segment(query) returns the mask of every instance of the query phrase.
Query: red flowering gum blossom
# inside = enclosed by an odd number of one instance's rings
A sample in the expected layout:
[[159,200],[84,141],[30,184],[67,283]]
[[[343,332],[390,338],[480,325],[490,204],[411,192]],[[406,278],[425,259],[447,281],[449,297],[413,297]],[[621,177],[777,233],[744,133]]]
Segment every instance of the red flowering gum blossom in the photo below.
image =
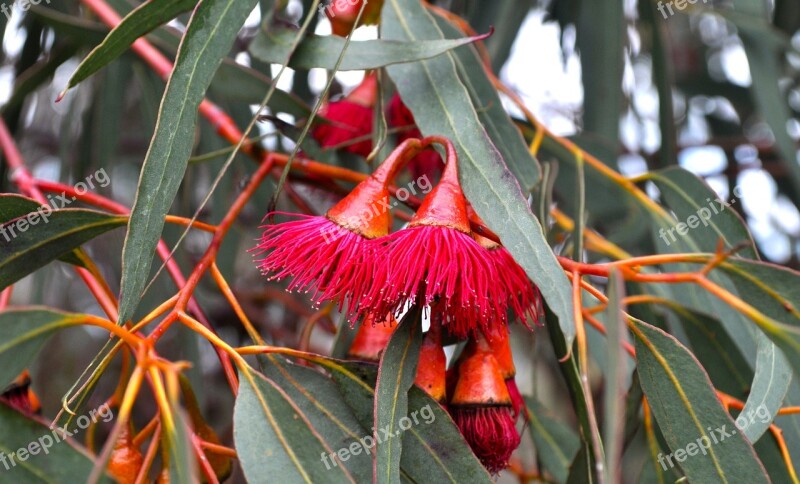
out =
[[446,370],[446,356],[441,341],[441,325],[432,323],[430,328],[423,340],[418,363],[415,384],[425,391],[429,395],[440,403],[444,403],[446,395],[446,384],[445,380]]
[[[363,2],[363,0],[328,0],[328,4],[325,8],[326,15],[331,22],[333,35],[342,36],[347,36],[353,29]],[[378,23],[379,21],[383,0],[368,0],[363,12],[359,25],[370,25]]]
[[385,321],[378,323],[374,322],[374,317],[370,314],[360,326],[348,352],[349,357],[355,359],[372,362],[378,362],[398,324],[394,317],[390,315]]
[[271,279],[292,278],[287,290],[313,292],[312,297],[318,301],[339,299],[341,309],[347,299],[353,308],[361,307],[367,300],[367,296],[382,269],[373,257],[374,253],[368,240],[388,234],[391,222],[388,184],[403,165],[407,156],[412,156],[421,149],[418,141],[409,141],[395,150],[377,170],[323,216],[307,216],[294,214],[298,219],[265,227],[260,243],[253,251],[264,258],[255,260],[264,275],[272,273]]
[[375,74],[368,74],[364,79],[361,84],[342,100],[327,103],[319,110],[319,115],[325,118],[328,122],[322,122],[313,129],[312,136],[323,148],[329,148],[340,147],[345,151],[365,157],[369,155],[372,150],[373,107],[377,96],[377,80]]
[[397,313],[409,300],[417,304],[432,306],[432,321],[444,321],[451,334],[464,339],[489,321],[507,321],[506,310],[508,297],[497,283],[502,277],[488,259],[485,251],[472,237],[466,211],[466,200],[459,185],[455,148],[447,142],[448,160],[441,181],[426,197],[408,227],[375,241],[377,259],[385,264],[386,282],[376,280],[370,299],[372,303],[370,310],[379,314]]
[[[503,276],[495,282],[502,287],[502,291],[506,296],[506,302],[513,312],[514,316],[529,329],[528,320],[532,321],[536,324],[541,324],[543,310],[540,290],[530,281],[523,269],[513,258],[506,248],[494,241],[473,232],[474,239],[486,250],[487,256],[497,272]],[[472,207],[468,205],[468,214],[471,222],[481,225],[485,225]]]
[[[399,95],[395,94],[387,108],[387,121],[390,127],[395,128],[401,128],[397,135],[398,143],[411,138],[417,139],[422,138],[422,134],[417,127],[412,113],[402,101]],[[427,176],[436,178],[440,176],[444,165],[440,155],[434,149],[429,149],[420,153],[408,162],[408,167],[415,180],[423,176]]]
[[454,421],[472,450],[489,472],[498,473],[507,466],[510,456],[520,443],[520,437],[515,426],[515,420],[511,413],[511,399],[498,363],[484,342],[480,342],[459,364],[458,380],[448,408]]
[[20,412],[27,415],[32,415],[40,412],[41,406],[37,396],[30,387],[31,382],[29,373],[26,370],[16,378],[0,396],[0,402],[3,402]]

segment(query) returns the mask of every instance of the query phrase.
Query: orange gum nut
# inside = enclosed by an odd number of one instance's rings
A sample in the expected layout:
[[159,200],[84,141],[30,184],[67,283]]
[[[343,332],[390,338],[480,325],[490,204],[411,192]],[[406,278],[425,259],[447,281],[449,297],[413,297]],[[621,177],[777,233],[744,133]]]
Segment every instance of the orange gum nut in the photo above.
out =
[[344,198],[329,210],[326,215],[329,220],[351,231],[370,239],[379,237],[388,234],[391,226],[391,218],[388,185],[394,178],[400,169],[423,148],[419,140],[411,139],[404,142],[395,149],[370,177],[360,183]]
[[431,192],[426,196],[409,225],[413,227],[421,225],[449,227],[470,234],[470,225],[467,213],[467,202],[458,179],[457,158],[453,149],[449,147],[446,165],[441,180]]
[[376,362],[380,360],[381,353],[386,347],[393,333],[397,326],[397,322],[393,316],[389,316],[383,323],[374,324],[372,316],[369,316],[360,326],[348,353],[351,358],[367,361],[372,361]]
[[504,379],[497,362],[491,352],[479,347],[475,352],[467,357],[461,364],[459,370],[459,377],[450,404],[464,406],[511,405],[511,399]]
[[433,324],[423,340],[418,363],[415,384],[421,388],[433,398],[439,402],[444,402],[446,395],[446,356],[443,348],[441,344],[440,328]]
[[130,484],[134,483],[143,464],[143,457],[141,453],[133,444],[130,425],[124,425],[116,442],[110,457],[107,469],[109,474],[115,478],[119,483]]

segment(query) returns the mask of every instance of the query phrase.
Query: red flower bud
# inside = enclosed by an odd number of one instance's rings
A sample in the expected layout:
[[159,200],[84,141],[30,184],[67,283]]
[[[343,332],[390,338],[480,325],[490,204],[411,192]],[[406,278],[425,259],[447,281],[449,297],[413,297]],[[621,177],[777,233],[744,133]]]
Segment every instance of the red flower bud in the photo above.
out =
[[365,157],[369,155],[372,149],[373,108],[377,95],[377,80],[375,74],[367,74],[361,84],[342,100],[326,103],[320,110],[318,114],[326,120],[321,122],[312,131],[313,138],[324,148],[340,147],[345,151]]
[[[324,8],[327,16],[331,22],[333,35],[347,36],[353,28],[364,0],[329,0],[329,4]],[[379,21],[383,0],[368,0],[363,12],[359,25],[370,25],[378,23]]]
[[490,472],[496,473],[505,468],[512,453],[519,446],[520,436],[516,429],[511,411],[511,398],[499,365],[484,338],[480,338],[471,342],[458,364],[458,380],[448,408],[457,426],[475,454]]

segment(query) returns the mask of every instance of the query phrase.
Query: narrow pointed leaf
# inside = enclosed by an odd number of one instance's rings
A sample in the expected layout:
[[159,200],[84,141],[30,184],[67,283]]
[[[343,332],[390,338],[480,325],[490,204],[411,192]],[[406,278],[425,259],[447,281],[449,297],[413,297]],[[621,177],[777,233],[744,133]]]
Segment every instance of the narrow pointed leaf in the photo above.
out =
[[609,291],[608,308],[606,312],[606,330],[608,370],[606,374],[604,403],[605,411],[604,425],[605,471],[605,482],[618,482],[622,480],[621,465],[624,444],[625,416],[625,403],[627,368],[624,345],[625,341],[625,307],[622,301],[625,295],[622,276],[615,270],[609,278]]
[[672,336],[659,329],[635,320],[635,342],[638,367],[642,387],[655,417],[672,452],[668,457],[672,459],[672,464],[680,467],[690,482],[769,482],[766,472],[751,445],[722,406],[707,375],[692,354]]
[[332,462],[326,466],[323,457],[339,450],[328,445],[314,428],[308,418],[287,394],[272,381],[254,370],[246,369],[242,378],[234,410],[234,439],[239,459],[248,482],[253,483],[273,482],[276,476],[287,482],[356,482],[345,468]]
[[[68,255],[84,243],[112,229],[123,226],[127,223],[127,217],[111,215],[93,210],[79,209],[69,209],[55,210],[40,208],[10,220],[4,220],[0,226],[0,290],[53,261]],[[30,201],[13,200],[20,197],[3,196],[0,205],[6,205],[6,213],[15,212],[24,205],[29,205]],[[11,208],[5,202],[13,201],[17,208]]]
[[411,310],[394,332],[386,349],[381,356],[375,392],[375,436],[377,443],[375,451],[374,472],[375,483],[399,483],[402,446],[402,439],[396,437],[401,436],[400,419],[406,418],[409,409],[408,392],[414,382],[422,339],[421,322],[421,309],[417,308]]
[[[411,412],[432,410],[432,417],[419,424],[414,425],[403,433],[401,464],[402,472],[408,475],[414,482],[484,483],[488,484],[493,481],[485,469],[475,456],[447,412],[439,404],[423,391],[415,386],[408,393],[408,407]],[[338,362],[330,359],[331,364],[325,366],[340,388],[340,392],[360,423],[366,428],[374,425],[374,387],[377,380],[377,365],[355,362]]]
[[143,165],[124,247],[119,320],[126,321],[132,317],[147,282],[155,249],[163,228],[164,220],[173,201],[184,175],[192,147],[198,107],[222,59],[228,52],[245,20],[256,5],[256,0],[245,0],[233,2],[222,0],[202,0],[192,16],[179,49],[175,65],[163,97],[155,132]]
[[[449,40],[434,40],[419,42],[406,42],[382,40],[351,41],[338,69],[339,71],[374,69],[397,63],[413,62],[434,57],[453,49],[481,39],[486,36],[478,36]],[[288,64],[291,68],[302,69],[322,68],[332,70],[336,67],[339,53],[343,50],[346,38],[331,35],[327,36],[308,35],[302,42]],[[289,29],[273,29],[256,37],[249,51],[257,58],[264,62],[282,64],[288,57],[297,32]]]
[[353,414],[333,381],[329,378],[315,370],[290,363],[273,356],[268,356],[262,365],[262,372],[286,393],[306,416],[313,427],[335,452],[341,449],[348,449],[347,459],[327,457],[313,464],[327,469],[334,465],[344,466],[358,483],[372,480],[372,453],[374,449],[370,447],[369,432],[360,423]]
[[[0,404],[0,450],[4,458],[5,466],[0,466],[0,483],[25,483],[38,484],[64,482],[86,482],[92,470],[94,462],[87,451],[77,446],[72,440],[64,441],[59,431],[51,429],[43,423],[24,416],[6,405]],[[20,455],[16,455],[20,449],[27,449],[34,444],[36,453],[28,453],[25,460],[19,459]],[[114,482],[105,476],[100,482]],[[78,430],[74,427],[65,429],[70,432]],[[13,452],[16,458],[11,462]],[[80,433],[75,437],[83,437]]]
[[[450,55],[458,71],[459,76],[469,94],[478,115],[479,120],[503,159],[519,182],[524,193],[528,193],[539,183],[541,176],[541,168],[518,129],[503,107],[503,103],[492,82],[485,73],[481,58],[474,45],[467,45],[453,50]],[[449,22],[440,16],[434,16],[437,24],[447,38],[455,39],[461,35],[460,31]]]
[[145,35],[154,29],[170,21],[180,14],[190,10],[197,4],[198,0],[149,0],[128,14],[106,37],[101,44],[94,48],[78,67],[68,82],[65,91],[75,86],[117,58],[129,48],[135,40]]

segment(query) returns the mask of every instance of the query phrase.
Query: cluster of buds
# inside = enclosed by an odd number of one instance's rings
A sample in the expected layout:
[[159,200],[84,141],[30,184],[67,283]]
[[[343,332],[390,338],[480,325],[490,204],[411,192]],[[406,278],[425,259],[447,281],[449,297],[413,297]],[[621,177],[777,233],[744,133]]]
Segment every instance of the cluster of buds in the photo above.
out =
[[[362,321],[348,354],[356,360],[379,361],[398,323],[395,318],[410,305],[425,308],[430,320],[430,329],[425,333],[418,365],[417,385],[446,407],[474,452],[491,472],[500,472],[521,440],[515,426],[523,402],[514,382],[515,372],[508,339],[508,324],[513,318],[525,324],[538,321],[542,306],[539,292],[502,244],[472,232],[473,225],[483,225],[462,191],[458,175],[458,162],[455,147],[445,138],[434,136],[421,139],[418,134],[407,137],[368,178],[322,216],[295,215],[292,220],[266,227],[256,251],[260,270],[273,279],[289,278],[288,290],[306,291],[316,303],[335,301],[353,324]],[[425,152],[440,156],[430,148],[441,144],[447,156],[438,183],[422,201],[408,225],[393,232],[389,189],[400,171]],[[444,333],[467,342],[465,349],[448,371],[442,341]]]

